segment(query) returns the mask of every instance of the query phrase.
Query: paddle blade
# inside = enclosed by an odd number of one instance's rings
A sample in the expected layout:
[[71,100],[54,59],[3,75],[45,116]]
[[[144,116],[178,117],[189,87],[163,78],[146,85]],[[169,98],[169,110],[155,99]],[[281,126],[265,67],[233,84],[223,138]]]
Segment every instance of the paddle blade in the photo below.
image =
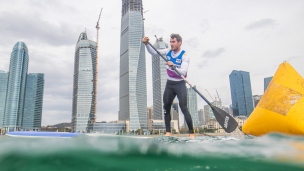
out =
[[230,115],[226,112],[219,108],[215,106],[211,106],[213,112],[216,119],[224,130],[228,133],[232,132],[233,131],[237,128],[238,124],[236,120]]

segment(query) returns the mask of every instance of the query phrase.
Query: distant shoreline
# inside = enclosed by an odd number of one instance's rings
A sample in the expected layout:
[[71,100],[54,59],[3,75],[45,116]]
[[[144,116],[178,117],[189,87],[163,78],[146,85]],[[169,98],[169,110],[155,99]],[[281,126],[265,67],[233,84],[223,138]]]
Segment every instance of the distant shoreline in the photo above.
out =
[[[207,133],[203,134],[195,134],[195,136],[225,136],[230,134],[227,133]],[[160,135],[156,134],[156,135],[154,134],[152,135],[134,135],[135,136],[148,137],[155,137],[164,136],[164,134]],[[190,135],[188,134],[172,134],[172,137],[187,137]],[[133,136],[133,135],[127,135],[129,136]]]

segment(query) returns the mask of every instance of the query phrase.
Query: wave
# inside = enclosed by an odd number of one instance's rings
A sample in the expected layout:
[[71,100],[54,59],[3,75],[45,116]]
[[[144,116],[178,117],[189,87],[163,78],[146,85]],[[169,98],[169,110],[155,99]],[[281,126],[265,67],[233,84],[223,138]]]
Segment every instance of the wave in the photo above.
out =
[[128,171],[141,170],[145,171],[178,170],[221,170],[225,171],[240,170],[248,171],[253,170],[300,170],[304,170],[304,137],[278,134],[269,134],[265,136],[242,140],[229,136],[218,136],[214,137],[206,136],[197,137],[193,140],[186,138],[164,137],[148,138],[144,139],[131,137],[99,135],[101,136],[89,136],[85,135],[72,138],[26,138],[6,137],[0,138],[0,170],[3,171],[19,170],[24,171],[47,170],[71,170],[75,171],[82,170],[97,171],[101,170],[120,171]]

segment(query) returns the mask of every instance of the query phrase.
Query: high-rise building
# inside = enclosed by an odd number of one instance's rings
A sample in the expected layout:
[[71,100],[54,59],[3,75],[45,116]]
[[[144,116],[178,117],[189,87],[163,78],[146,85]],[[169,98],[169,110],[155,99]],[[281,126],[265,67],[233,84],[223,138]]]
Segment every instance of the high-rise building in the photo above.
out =
[[178,107],[179,109],[178,104],[177,102],[173,102],[171,109],[171,120],[177,120],[177,125],[178,123],[177,127],[179,128],[180,124],[179,123],[179,112]]
[[243,71],[239,71],[233,70],[231,74],[229,75],[231,94],[232,101],[233,115],[236,116],[249,116],[253,110],[253,102],[250,78],[249,72]]
[[265,92],[267,88],[273,77],[266,77],[268,78],[264,78],[264,92]]
[[[204,121],[205,119],[205,124],[211,119],[214,119],[215,118],[212,111],[211,107],[208,105],[204,105],[204,117],[205,115]],[[211,118],[211,114],[213,117]]]
[[[158,120],[163,120],[164,113],[163,102],[163,95],[167,79],[166,66],[164,63],[163,59],[158,55],[153,55],[152,58],[152,74],[153,94],[153,104],[154,108],[153,112],[153,119]],[[163,38],[159,38],[154,45],[155,48],[159,50],[160,49],[166,49],[168,48],[168,44],[163,41]]]
[[5,109],[6,99],[7,89],[8,77],[8,73],[0,70],[0,129],[3,128],[4,124]]
[[5,109],[4,128],[5,126],[6,131],[11,131],[20,130],[22,125],[22,121],[24,105],[26,83],[28,68],[29,56],[27,47],[24,42],[17,42],[14,46],[11,54],[9,70],[8,78],[7,91]]
[[144,36],[143,9],[142,4],[142,0],[122,0],[121,32],[120,39],[121,39],[120,46],[120,69],[119,76],[120,80],[119,93],[119,120],[123,121],[124,120],[130,122],[130,130],[147,129],[147,114],[146,110],[147,106],[146,74],[145,48],[141,40]]
[[[198,127],[199,126],[199,122],[197,106],[197,95],[195,91],[190,87],[191,88],[187,88],[187,105],[190,115],[192,116],[193,124],[194,127]],[[193,87],[195,88],[196,86],[194,85]]]
[[263,95],[253,95],[254,109],[256,107],[260,100],[262,96]]
[[41,128],[42,110],[43,102],[44,82],[44,74],[40,73],[29,73],[27,77],[26,87],[25,100],[23,115],[22,124],[22,128],[23,130],[34,131],[39,131]]
[[146,119],[150,120],[153,119],[153,106],[149,107],[147,109],[147,116],[148,118]]
[[96,58],[96,42],[89,40],[87,37],[86,31],[80,34],[75,50],[74,76],[73,87],[72,117],[72,132],[90,132],[94,128],[91,128],[87,125],[94,125],[90,123],[94,123],[96,118],[96,86],[97,63]]
[[205,110],[201,109],[199,110],[198,111],[199,125],[200,126],[205,125],[205,115],[204,117],[205,113],[204,115],[204,111]]

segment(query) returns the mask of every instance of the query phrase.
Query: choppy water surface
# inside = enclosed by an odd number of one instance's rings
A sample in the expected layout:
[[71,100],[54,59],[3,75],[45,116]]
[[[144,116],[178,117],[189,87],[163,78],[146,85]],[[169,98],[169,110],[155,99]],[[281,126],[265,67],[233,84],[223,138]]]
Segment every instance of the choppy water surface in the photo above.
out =
[[304,137],[289,136],[277,134],[270,134],[265,136],[239,140],[239,139],[228,136],[213,137],[207,136],[196,137],[193,141],[187,138],[161,137],[145,139],[141,139],[116,136],[91,136],[87,135],[71,138],[19,138],[2,136],[0,139],[0,171],[54,171],[59,170],[72,171],[97,171],[101,170],[120,171],[134,171],[138,170],[149,171],[183,171],[194,170],[251,171],[271,170],[278,171],[289,171],[304,170]]

